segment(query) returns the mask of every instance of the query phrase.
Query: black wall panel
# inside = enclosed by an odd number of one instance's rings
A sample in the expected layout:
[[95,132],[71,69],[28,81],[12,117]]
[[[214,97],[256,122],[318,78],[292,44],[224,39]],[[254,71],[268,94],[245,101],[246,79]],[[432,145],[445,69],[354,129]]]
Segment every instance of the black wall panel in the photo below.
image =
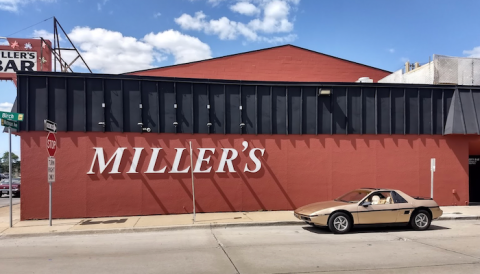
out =
[[404,102],[405,104],[404,95],[404,90],[402,89],[390,89],[392,101],[391,100],[392,107],[391,111],[392,119],[392,134],[404,134],[405,119]]
[[288,99],[287,97],[288,104],[288,134],[301,134],[302,120],[302,99],[300,87],[288,87]]
[[67,101],[67,131],[86,131],[86,85],[86,80],[79,78],[68,78],[67,81],[67,94],[68,92]]
[[272,130],[273,134],[287,134],[287,122],[286,107],[287,109],[286,102],[287,104],[286,95],[286,88],[279,86],[274,86],[272,92]]
[[125,132],[141,132],[141,125],[138,124],[142,122],[142,109],[139,107],[142,103],[141,98],[140,85],[140,81],[135,81],[127,80],[123,82],[123,94],[124,100],[123,104],[124,108],[125,122],[124,124]]
[[193,110],[194,116],[193,114],[194,133],[208,133],[209,113],[209,109],[207,109],[207,105],[209,104],[209,100],[207,92],[207,84],[193,84],[193,91],[194,97],[193,95],[194,105]]
[[243,124],[246,124],[242,128],[242,133],[251,134],[256,134],[256,102],[255,98],[256,98],[255,94],[256,86],[241,86],[241,102],[242,108],[241,112],[242,114],[241,119]]
[[122,93],[123,84],[121,80],[112,80],[108,79],[104,80],[105,92],[105,102],[106,104],[105,109],[106,127],[106,131],[117,132],[124,132],[124,121],[123,112],[124,108],[123,103],[123,91]]
[[171,82],[159,82],[160,98],[160,112],[164,114],[160,116],[160,124],[161,132],[170,133],[176,133],[176,128],[174,124],[176,121],[176,114],[177,110],[174,107],[176,103],[175,92],[175,83]]
[[314,87],[301,87],[302,91],[302,111],[301,115],[302,131],[303,134],[317,134],[317,106],[318,102],[317,95],[317,89]]
[[209,85],[210,107],[210,123],[212,124],[210,133],[216,133],[221,134],[225,133],[225,86],[223,85]]
[[47,78],[48,84],[48,119],[57,122],[57,131],[67,131],[67,106],[66,102],[67,98],[66,87],[66,79],[58,78]]
[[375,99],[376,89],[374,88],[361,88],[363,99],[362,97],[363,103],[363,117],[364,117],[362,126],[363,130],[363,134],[376,134],[376,103]]
[[259,117],[257,117],[258,123],[258,134],[272,134],[272,126],[271,122],[272,112],[272,106],[271,93],[272,88],[267,86],[258,86],[257,91],[258,108],[257,112]]
[[[200,79],[186,79],[107,75],[54,73],[36,73],[18,73],[18,83],[17,104],[20,111],[26,115],[25,121],[20,123],[20,130],[32,131],[43,131],[43,119],[55,120],[59,131],[141,132],[143,128],[150,128],[151,133],[187,133],[238,134],[443,134],[447,117],[456,86],[422,86],[392,84],[342,83],[295,83],[216,81]],[[461,102],[463,114],[468,118],[465,122],[466,133],[476,134],[480,132],[479,126],[480,114],[476,107],[480,102],[480,89],[459,88],[457,99]],[[330,94],[318,94],[320,89],[331,90]]]
[[143,128],[150,128],[151,132],[159,132],[159,119],[158,98],[157,83],[150,81],[142,81],[141,84],[141,92],[142,112],[142,116]]
[[347,94],[347,124],[348,134],[361,134],[363,118],[362,111],[362,93],[360,88],[349,87]]
[[240,116],[240,86],[227,85],[225,93],[226,119],[226,133],[233,134],[240,134],[240,123],[241,125]]

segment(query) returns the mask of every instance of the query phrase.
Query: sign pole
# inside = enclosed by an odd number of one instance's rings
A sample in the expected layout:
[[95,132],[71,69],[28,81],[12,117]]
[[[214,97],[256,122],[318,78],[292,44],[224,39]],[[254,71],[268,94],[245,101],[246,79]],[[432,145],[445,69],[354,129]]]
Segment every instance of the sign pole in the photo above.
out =
[[190,148],[190,156],[191,168],[190,166],[191,171],[192,183],[192,187],[193,205],[193,221],[195,222],[196,213],[195,200],[195,193],[194,182],[193,165],[193,154],[192,150],[191,141],[189,142]]
[[49,226],[52,226],[52,183],[49,183]]
[[9,126],[8,130],[9,136],[9,195],[10,213],[10,227],[14,226],[13,225],[12,218],[12,160],[11,141],[11,129]]
[[431,197],[433,200],[434,184],[434,180],[435,164],[435,158],[431,158]]

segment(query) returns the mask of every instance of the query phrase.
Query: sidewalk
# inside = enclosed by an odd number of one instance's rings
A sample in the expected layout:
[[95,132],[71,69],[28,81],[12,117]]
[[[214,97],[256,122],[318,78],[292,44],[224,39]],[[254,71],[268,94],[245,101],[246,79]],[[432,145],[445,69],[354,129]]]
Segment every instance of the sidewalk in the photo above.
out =
[[[9,228],[9,207],[4,207],[0,208],[0,237],[8,237],[42,235],[63,235],[126,232],[137,232],[148,231],[171,230],[195,228],[205,228],[223,226],[253,226],[286,225],[303,224],[303,222],[296,219],[291,211],[236,212],[226,213],[201,213],[196,215],[196,221],[193,223],[193,214],[168,215],[138,216],[99,218],[69,219],[53,219],[51,228],[48,220],[38,220],[20,221],[20,205],[13,205],[13,227]],[[480,220],[480,206],[453,206],[451,207],[441,207],[444,212],[443,216],[438,220],[469,220],[476,219]]]

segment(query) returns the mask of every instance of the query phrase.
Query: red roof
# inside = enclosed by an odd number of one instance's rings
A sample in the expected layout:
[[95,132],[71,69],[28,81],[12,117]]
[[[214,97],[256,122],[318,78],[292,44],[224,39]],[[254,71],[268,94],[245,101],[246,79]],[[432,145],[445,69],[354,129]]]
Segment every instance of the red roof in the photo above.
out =
[[380,79],[392,73],[391,72],[328,55],[291,45],[274,47],[194,62],[125,73],[131,75],[155,76],[189,78],[215,79],[234,80],[259,81],[280,81],[303,82],[355,82],[361,77],[369,77],[376,82]]

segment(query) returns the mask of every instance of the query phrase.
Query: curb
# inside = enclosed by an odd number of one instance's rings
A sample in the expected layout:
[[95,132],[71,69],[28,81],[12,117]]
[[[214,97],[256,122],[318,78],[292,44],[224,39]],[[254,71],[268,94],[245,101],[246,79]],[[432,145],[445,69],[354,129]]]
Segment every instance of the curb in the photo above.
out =
[[305,223],[301,221],[281,221],[279,222],[263,222],[241,223],[216,223],[200,225],[184,225],[172,226],[156,227],[134,228],[124,228],[110,229],[94,230],[74,231],[70,231],[39,233],[11,234],[6,234],[0,235],[0,239],[7,238],[36,237],[49,236],[70,236],[81,235],[104,234],[131,233],[153,232],[166,231],[174,231],[196,229],[228,228],[239,227],[247,227],[278,226],[282,226],[297,225]]
[[[214,223],[208,224],[186,225],[155,227],[133,228],[127,228],[107,229],[95,230],[73,231],[52,232],[42,233],[9,234],[0,234],[0,239],[7,238],[36,237],[49,236],[64,236],[87,235],[115,234],[122,233],[136,233],[149,232],[172,231],[177,231],[195,229],[229,228],[240,227],[256,227],[300,225],[305,223],[302,221],[274,221],[272,222],[262,222],[240,223]],[[466,216],[462,217],[441,217],[434,221],[463,220],[480,220],[480,216]]]

